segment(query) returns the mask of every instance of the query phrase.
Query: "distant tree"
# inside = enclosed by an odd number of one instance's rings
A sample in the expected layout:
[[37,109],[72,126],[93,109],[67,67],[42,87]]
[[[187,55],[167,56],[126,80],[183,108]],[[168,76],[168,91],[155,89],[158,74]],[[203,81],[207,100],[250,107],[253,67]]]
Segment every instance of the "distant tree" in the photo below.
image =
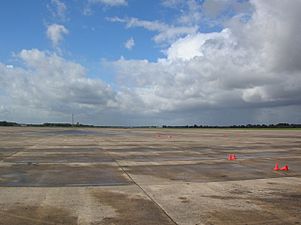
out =
[[0,126],[21,126],[19,124],[14,122],[0,121]]

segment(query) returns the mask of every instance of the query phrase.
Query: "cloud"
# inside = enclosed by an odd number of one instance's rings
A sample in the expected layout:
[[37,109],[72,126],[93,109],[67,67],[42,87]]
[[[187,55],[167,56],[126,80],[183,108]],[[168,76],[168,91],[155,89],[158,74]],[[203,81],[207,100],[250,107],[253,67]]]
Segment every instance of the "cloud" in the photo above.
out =
[[99,4],[112,7],[117,6],[124,6],[128,4],[127,1],[128,0],[90,0],[90,3]]
[[95,6],[100,6],[104,9],[107,9],[113,7],[117,7],[126,6],[128,5],[128,1],[126,0],[86,0],[85,5],[82,11],[82,14],[86,16],[90,16],[93,15]]
[[142,20],[135,18],[127,18],[111,17],[106,19],[111,22],[116,22],[125,23],[127,28],[130,28],[141,27],[150,31],[153,31],[159,33],[153,37],[153,40],[157,43],[168,42],[172,41],[181,36],[188,34],[194,33],[197,31],[197,27],[177,26],[173,26],[157,21],[152,21]]
[[174,20],[175,24],[187,26],[196,26],[201,29],[208,27],[212,27],[221,26],[228,20],[234,16],[239,14],[244,15],[246,19],[251,14],[253,9],[252,6],[248,0],[244,1],[236,0],[206,0],[202,1],[194,0],[162,0],[161,2],[164,7],[171,8],[178,12]]
[[6,68],[11,69],[15,68],[14,67],[13,65],[6,65]]
[[[301,92],[301,41],[300,37],[301,1],[292,1],[288,4],[278,0],[274,1],[272,5],[267,2],[256,0],[250,2],[255,11],[247,22],[240,18],[244,15],[239,14],[228,20],[222,32],[208,33],[196,32],[177,39],[165,50],[166,57],[160,59],[156,62],[150,62],[146,60],[129,60],[121,59],[111,64],[119,76],[119,85],[128,90],[127,96],[135,96],[136,101],[128,101],[129,108],[146,113],[168,114],[175,113],[179,116],[196,112],[193,117],[197,119],[200,112],[214,111],[215,116],[223,117],[223,112],[234,110],[245,112],[250,121],[259,121],[263,117],[263,112],[269,112],[274,108],[276,116],[284,108],[293,110],[300,109],[301,102],[300,98]],[[142,26],[154,30],[161,30],[162,23],[144,23],[136,19],[129,19],[125,21],[129,27],[136,26]],[[287,118],[287,120],[301,121],[296,118]]]
[[203,18],[202,13],[202,7],[201,3],[195,0],[189,0],[187,1],[186,1],[182,10],[181,9],[181,14],[177,20],[180,24],[189,25],[196,25],[200,23]]
[[108,21],[115,22],[125,23],[127,27],[127,28],[138,27],[142,27],[148,30],[153,31],[161,31],[168,28],[169,27],[168,25],[158,21],[153,21],[141,20],[137,18],[124,18],[114,17],[111,17],[107,18]]
[[51,0],[51,4],[47,6],[49,7],[48,8],[52,14],[53,17],[58,19],[65,20],[66,18],[66,12],[67,8],[66,4],[59,0]]
[[[125,23],[127,27],[140,27],[155,32],[154,40],[166,42],[163,49],[165,56],[154,61],[121,59],[114,61],[103,61],[103,66],[114,71],[116,78],[112,84],[114,88],[99,79],[88,77],[86,70],[82,65],[65,59],[52,52],[47,52],[34,49],[21,51],[17,56],[23,66],[15,66],[8,68],[6,64],[0,64],[0,113],[3,118],[18,118],[25,121],[32,120],[32,114],[41,121],[58,120],[67,120],[73,112],[84,122],[131,125],[152,124],[220,124],[288,122],[301,123],[300,113],[301,109],[301,33],[300,25],[301,15],[301,1],[290,1],[274,0],[272,5],[269,1],[253,0],[249,2],[253,9],[249,19],[244,20],[244,13],[238,13],[224,21],[222,29],[212,33],[203,33],[197,30],[190,32],[177,32],[173,38],[165,34],[168,29],[170,34],[173,29],[181,27],[156,21],[141,20],[136,18],[110,18],[111,21]],[[212,15],[219,14],[212,9]],[[165,38],[159,39],[161,34]]]
[[212,18],[216,18],[218,17],[223,15],[221,14],[226,14],[226,10],[227,11],[230,9],[234,10],[232,11],[236,11],[240,8],[237,6],[242,5],[248,5],[248,9],[250,5],[248,1],[229,0],[207,0],[203,2],[202,8],[203,12],[208,16]]
[[135,43],[134,39],[132,37],[126,41],[124,45],[125,47],[126,48],[130,50],[134,47]]
[[[105,110],[114,109],[116,102],[116,94],[109,85],[98,79],[87,78],[86,69],[81,65],[64,59],[54,53],[40,51],[36,49],[31,50],[23,50],[17,54],[18,59],[24,64],[24,67],[7,68],[4,64],[0,64],[0,85],[1,89],[4,93],[0,94],[0,105],[3,111],[6,111],[7,117],[13,116],[21,120],[47,121],[51,120],[64,121],[72,112],[78,117],[83,117],[92,115],[97,119],[97,114]],[[23,115],[18,114],[22,111]],[[32,118],[34,114],[36,118]]]
[[184,4],[186,2],[183,0],[161,0],[161,4],[166,7],[172,8],[176,8],[180,5]]
[[63,40],[63,36],[69,33],[69,32],[65,27],[65,26],[57,24],[52,24],[47,27],[47,36],[51,41],[54,47],[57,47],[62,40]]
[[229,29],[224,29],[224,30],[220,32],[206,33],[198,33],[194,35],[189,35],[183,38],[179,39],[173,43],[172,44],[167,51],[167,58],[170,60],[174,60],[178,59],[185,60],[190,60],[194,58],[194,57],[203,56],[206,54],[204,46],[208,44],[208,47],[213,47],[217,44],[225,44],[230,37],[231,33]]

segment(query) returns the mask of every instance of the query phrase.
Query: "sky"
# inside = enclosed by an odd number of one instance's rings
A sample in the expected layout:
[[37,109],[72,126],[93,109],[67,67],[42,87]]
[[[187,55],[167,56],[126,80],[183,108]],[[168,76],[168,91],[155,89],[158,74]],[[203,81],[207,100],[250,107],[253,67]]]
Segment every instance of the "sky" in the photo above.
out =
[[134,126],[147,125],[203,125],[266,124],[284,122],[301,124],[301,0],[106,0],[1,0],[0,5],[0,120],[13,121],[24,123],[71,122],[71,115],[74,114],[75,121],[85,124]]

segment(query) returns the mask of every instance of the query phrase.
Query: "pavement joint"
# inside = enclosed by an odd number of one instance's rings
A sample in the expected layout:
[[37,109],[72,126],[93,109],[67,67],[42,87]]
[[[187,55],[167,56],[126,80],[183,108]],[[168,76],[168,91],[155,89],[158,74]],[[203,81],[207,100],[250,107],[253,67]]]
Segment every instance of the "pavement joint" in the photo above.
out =
[[129,173],[128,174],[121,165],[120,166],[118,162],[116,159],[116,163],[119,167],[128,177],[145,195],[159,208],[160,208],[161,211],[176,225],[178,225],[170,215],[155,201],[141,186],[131,177]]

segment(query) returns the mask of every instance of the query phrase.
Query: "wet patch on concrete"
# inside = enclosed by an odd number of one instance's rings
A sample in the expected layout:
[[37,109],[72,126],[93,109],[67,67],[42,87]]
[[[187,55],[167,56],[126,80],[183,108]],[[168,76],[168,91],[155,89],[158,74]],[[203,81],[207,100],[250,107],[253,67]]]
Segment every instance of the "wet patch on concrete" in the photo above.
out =
[[36,148],[32,148],[26,149],[26,152],[35,153],[41,153],[45,152],[50,153],[54,152],[55,153],[93,153],[105,151],[100,148],[100,147],[93,145],[94,146],[87,146],[73,147],[69,147],[63,146],[55,148],[55,147]]
[[94,191],[93,196],[102,204],[108,205],[112,207],[116,210],[117,216],[115,217],[108,217],[104,218],[101,222],[102,225],[138,225],[175,225],[163,212],[157,205],[150,200],[137,195],[138,196],[130,196],[124,193],[117,192],[103,191]]
[[77,225],[77,217],[70,214],[67,210],[59,208],[52,207],[46,206],[18,206],[16,207],[7,209],[7,210],[0,209],[0,225],[58,225]]
[[118,135],[118,133],[110,131],[100,131],[96,129],[64,129],[62,130],[54,129],[52,130],[47,130],[39,133],[39,134],[44,135],[55,135],[74,136],[91,136],[91,135],[107,137],[108,136],[113,136]]
[[5,158],[3,162],[24,163],[30,162],[35,163],[74,163],[76,162],[81,163],[90,162],[88,163],[103,162],[113,162],[114,160],[109,154],[102,152],[67,152],[69,153],[63,152],[49,152],[45,151],[41,152],[34,152],[30,151],[32,152],[24,152],[21,154],[17,154],[10,157]]
[[204,163],[180,165],[157,165],[137,166],[125,167],[127,171],[131,174],[138,175],[146,175],[173,180],[188,182],[204,182],[223,181],[256,179],[273,177],[286,176],[289,174],[287,173],[274,173],[271,169],[267,170],[263,170],[259,168],[246,166],[238,163],[226,162],[213,162],[211,163]]
[[264,211],[262,210],[242,210],[228,209],[225,209],[221,210],[213,210],[204,217],[203,221],[207,221],[203,224],[210,225],[258,225],[256,224],[264,225],[275,224],[280,225],[287,224],[289,223],[284,223],[272,214]]
[[301,158],[301,149],[299,150],[294,150],[278,151],[274,151],[264,150],[260,151],[258,150],[251,152],[252,151],[247,151],[247,148],[246,151],[242,151],[238,152],[238,155],[239,159],[255,159],[264,158],[285,158],[293,154],[294,155]]
[[178,151],[183,151],[183,149],[166,147],[156,145],[154,146],[140,146],[140,147],[136,145],[126,145],[128,146],[123,146],[120,148],[115,148],[113,147],[109,149],[110,152],[115,153],[125,153],[129,152],[140,153],[151,153],[155,152],[158,153],[163,152],[161,153],[173,151],[171,152]]
[[250,204],[255,204],[259,209],[246,210],[229,208],[223,208],[214,210],[206,215],[206,224],[227,224],[231,225],[240,224],[288,224],[299,224],[301,221],[301,197],[300,193],[273,193],[268,195],[265,197],[253,197],[240,195],[238,196],[206,196],[214,199],[218,199],[223,200],[225,206],[229,204],[228,201],[239,200],[243,200],[245,203],[245,205]]
[[132,182],[124,175],[122,170],[115,166],[103,165],[78,165],[44,164],[16,164],[10,166],[2,167],[0,170],[0,186],[25,187],[33,186],[34,187],[43,187],[50,186],[48,187],[71,186],[97,186],[120,185],[126,185]]
[[23,150],[23,148],[1,148],[0,146],[0,160],[3,160],[8,157],[18,152]]
[[293,218],[297,218],[300,223],[301,221],[301,192],[288,192],[282,191],[284,192],[276,192],[272,193],[274,197],[270,198],[256,199],[259,203],[260,205],[260,202],[268,203],[270,208],[272,209],[274,208],[275,210],[282,211],[282,215],[284,216],[285,215],[290,216]]
[[211,158],[199,156],[190,156],[183,154],[178,154],[173,155],[172,153],[168,154],[164,153],[166,154],[150,155],[142,155],[144,154],[138,155],[119,157],[115,157],[116,160],[126,160],[138,162],[155,162],[174,161],[196,161],[209,159]]
[[[270,177],[275,177],[274,175],[277,175],[278,177],[287,176],[301,176],[301,168],[300,166],[301,162],[301,158],[277,157],[272,157],[274,158],[266,159],[258,159],[254,158],[249,160],[244,160],[240,163],[250,168],[257,169],[261,170],[267,172],[265,173],[274,174]],[[279,167],[284,167],[282,166],[288,165],[289,167],[289,171],[273,171],[273,169],[275,165],[275,163],[279,163]]]

